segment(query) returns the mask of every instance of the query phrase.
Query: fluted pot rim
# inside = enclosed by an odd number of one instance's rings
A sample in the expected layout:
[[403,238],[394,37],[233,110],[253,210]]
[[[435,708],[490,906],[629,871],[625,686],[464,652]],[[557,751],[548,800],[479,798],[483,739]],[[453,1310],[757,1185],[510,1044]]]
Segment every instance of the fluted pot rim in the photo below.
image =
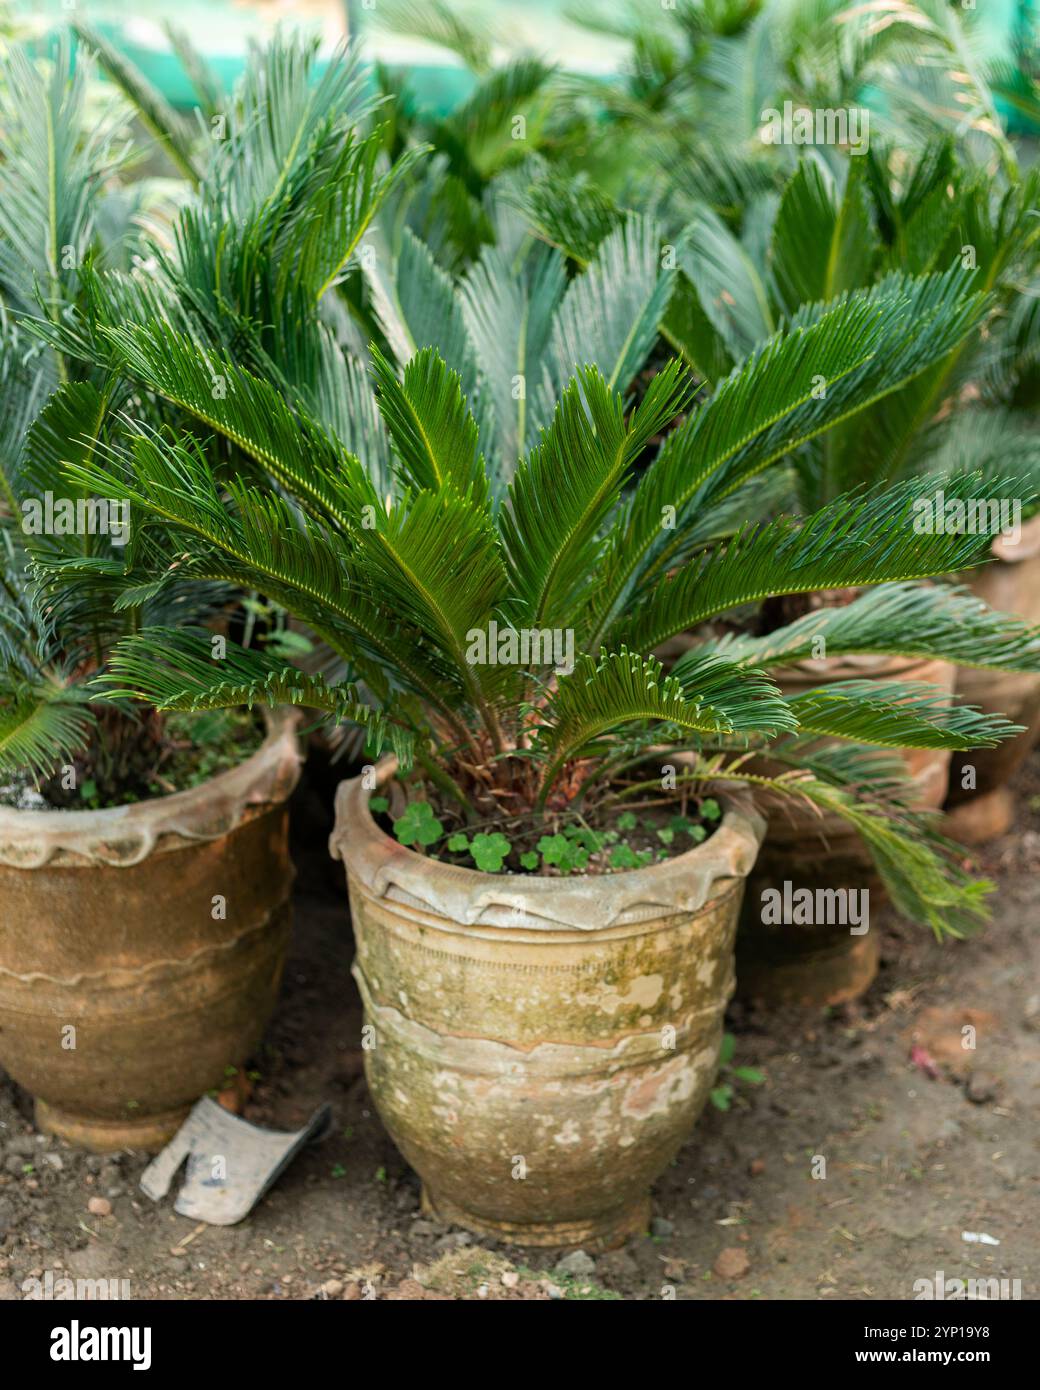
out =
[[[528,929],[592,932],[665,915],[698,912],[714,895],[717,882],[743,880],[750,872],[766,832],[766,821],[749,797],[727,792],[716,796],[724,811],[719,825],[708,839],[682,854],[647,866],[603,875],[569,878],[510,873],[496,874],[433,860],[396,841],[378,826],[368,804],[372,792],[386,784],[397,771],[397,758],[387,757],[376,766],[376,787],[366,787],[362,775],[339,783],[335,799],[335,824],[329,840],[329,850],[374,898],[401,896],[459,925],[504,928],[516,924]],[[524,921],[510,924],[506,917],[520,913]]]
[[72,856],[78,862],[132,865],[145,859],[159,841],[174,838],[190,841],[217,839],[236,827],[251,807],[278,804],[289,798],[299,779],[302,761],[297,730],[302,717],[299,709],[283,707],[262,711],[268,731],[259,747],[237,764],[181,791],[118,806],[83,810],[41,810],[0,806],[0,863],[23,868],[39,868],[59,856]]

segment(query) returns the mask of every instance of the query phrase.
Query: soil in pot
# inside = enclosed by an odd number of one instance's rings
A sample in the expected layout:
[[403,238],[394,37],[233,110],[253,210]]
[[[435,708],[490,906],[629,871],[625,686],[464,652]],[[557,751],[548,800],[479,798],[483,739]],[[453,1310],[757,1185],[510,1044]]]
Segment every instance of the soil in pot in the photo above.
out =
[[[364,1057],[369,1088],[389,1135],[422,1178],[426,1209],[481,1234],[517,1244],[606,1249],[646,1226],[649,1188],[687,1136],[713,1085],[722,1037],[722,1014],[733,987],[732,949],[739,899],[765,826],[753,810],[723,800],[717,829],[693,849],[628,870],[571,874],[485,872],[430,858],[390,837],[373,819],[363,778],[341,785],[330,851],[345,862],[357,949],[354,971],[364,1002],[368,1041]],[[382,766],[379,795],[391,783],[393,766]]]
[[102,810],[18,810],[0,807],[0,1064],[35,1097],[40,1127],[96,1150],[162,1147],[199,1095],[224,1083],[227,1069],[242,1061],[257,1042],[276,998],[290,926],[289,895],[291,884],[286,803],[299,775],[294,713],[276,717],[260,747],[237,765],[175,794]]

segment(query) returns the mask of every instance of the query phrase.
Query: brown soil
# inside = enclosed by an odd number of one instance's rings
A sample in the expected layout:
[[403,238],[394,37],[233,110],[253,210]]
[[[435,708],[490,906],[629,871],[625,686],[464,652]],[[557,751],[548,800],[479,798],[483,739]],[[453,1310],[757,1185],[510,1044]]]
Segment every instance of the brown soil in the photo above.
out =
[[[418,1183],[379,1125],[363,1081],[359,1002],[349,973],[351,945],[345,895],[324,849],[326,802],[312,781],[296,801],[299,876],[294,950],[245,1114],[257,1122],[292,1129],[327,1099],[336,1119],[330,1136],[302,1154],[248,1219],[234,1228],[198,1227],[137,1191],[144,1155],[97,1158],[34,1135],[28,1098],[7,1081],[0,1085],[0,1298],[20,1298],[22,1280],[43,1275],[128,1279],[133,1297],[153,1299],[571,1298],[682,1299],[910,1299],[916,1279],[953,1276],[1019,1279],[1027,1300],[1040,1290],[1040,1170],[1036,1113],[1040,1089],[1040,878],[1040,759],[1020,777],[1019,827],[985,853],[985,868],[999,883],[993,926],[971,941],[938,946],[927,933],[885,916],[882,972],[864,1002],[826,1016],[766,1014],[735,1003],[728,1024],[737,1037],[735,1063],[764,1070],[764,1085],[738,1085],[734,1107],[724,1114],[709,1106],[673,1167],[656,1186],[653,1234],[557,1274],[558,1254],[496,1250],[420,1216]],[[966,1023],[976,1028],[976,1049],[966,1054],[959,1040]],[[108,1215],[93,1214],[87,1204],[99,1195],[112,1206]],[[987,1233],[1000,1245],[963,1241],[962,1232]],[[812,1177],[815,1157],[826,1158],[826,1178]]]

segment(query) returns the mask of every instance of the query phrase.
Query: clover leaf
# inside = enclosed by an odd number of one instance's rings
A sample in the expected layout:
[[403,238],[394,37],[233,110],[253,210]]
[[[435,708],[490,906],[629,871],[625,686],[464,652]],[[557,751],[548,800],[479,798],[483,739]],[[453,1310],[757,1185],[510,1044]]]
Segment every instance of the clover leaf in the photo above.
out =
[[499,831],[491,834],[482,833],[475,836],[469,849],[479,870],[492,873],[499,871],[511,850],[511,843],[507,837]]
[[542,835],[537,843],[537,848],[547,865],[558,865],[570,850],[569,842],[562,834]]
[[393,827],[396,838],[404,845],[416,843],[425,847],[431,845],[443,835],[443,824],[434,814],[432,807],[426,801],[416,801],[408,804],[403,815],[394,821]]
[[622,843],[615,846],[612,850],[610,856],[610,867],[624,869],[639,867],[639,861],[630,846]]

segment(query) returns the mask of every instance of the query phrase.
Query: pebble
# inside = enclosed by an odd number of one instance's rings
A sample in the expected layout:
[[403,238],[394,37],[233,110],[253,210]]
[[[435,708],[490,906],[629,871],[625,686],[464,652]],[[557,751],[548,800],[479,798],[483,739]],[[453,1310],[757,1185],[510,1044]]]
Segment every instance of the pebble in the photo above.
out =
[[335,1279],[331,1279],[324,1282],[321,1287],[324,1294],[329,1298],[338,1298],[342,1293],[344,1288],[344,1284],[341,1280]]
[[436,1242],[436,1249],[443,1252],[447,1252],[464,1247],[472,1243],[472,1235],[467,1232],[454,1232],[443,1237]]
[[579,1277],[588,1276],[594,1273],[596,1269],[595,1261],[584,1251],[578,1250],[562,1258],[554,1267],[554,1274],[564,1274]]
[[514,1288],[518,1286],[519,1282],[519,1274],[514,1271],[507,1271],[501,1275],[501,1282],[504,1287],[509,1288]]
[[722,1250],[718,1256],[713,1267],[714,1273],[720,1278],[728,1281],[743,1278],[750,1270],[750,1261],[745,1251],[735,1247],[729,1247]]
[[754,1177],[762,1175],[766,1169],[766,1165],[764,1160],[760,1158],[756,1158],[751,1161],[749,1165],[749,1174]]
[[998,1088],[997,1079],[985,1073],[973,1073],[969,1080],[966,1090],[967,1099],[972,1103],[978,1105],[985,1104],[996,1099]]
[[103,1197],[94,1196],[89,1199],[87,1204],[89,1212],[95,1215],[102,1216],[107,1216],[111,1214],[112,1210],[112,1205],[110,1201]]
[[649,1227],[651,1236],[661,1238],[666,1238],[672,1236],[675,1230],[674,1223],[662,1217],[653,1217]]
[[58,1153],[54,1152],[44,1152],[41,1161],[57,1171],[62,1171],[64,1167],[64,1162]]

